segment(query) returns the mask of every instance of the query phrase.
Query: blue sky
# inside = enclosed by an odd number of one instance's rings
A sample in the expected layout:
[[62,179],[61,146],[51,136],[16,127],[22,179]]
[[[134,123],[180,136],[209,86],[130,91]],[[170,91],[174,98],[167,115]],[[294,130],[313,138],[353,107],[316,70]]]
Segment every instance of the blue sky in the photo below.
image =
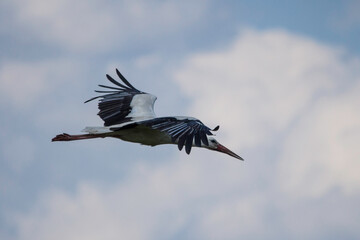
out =
[[[360,180],[359,176],[360,106],[360,22],[358,1],[278,1],[274,3],[259,1],[152,1],[85,1],[55,0],[5,1],[0,2],[0,169],[0,239],[153,239],[359,239],[360,227]],[[154,148],[108,139],[53,144],[49,140],[59,132],[78,133],[86,126],[103,125],[97,114],[97,103],[82,103],[93,96],[97,85],[106,83],[105,74],[115,75],[115,67],[119,69],[137,89],[155,94],[158,98],[154,109],[158,116],[187,115],[199,118],[210,127],[220,126],[216,139],[244,158],[246,162],[239,162],[227,156],[201,149],[194,149],[190,156],[178,151],[176,146],[159,146]]]

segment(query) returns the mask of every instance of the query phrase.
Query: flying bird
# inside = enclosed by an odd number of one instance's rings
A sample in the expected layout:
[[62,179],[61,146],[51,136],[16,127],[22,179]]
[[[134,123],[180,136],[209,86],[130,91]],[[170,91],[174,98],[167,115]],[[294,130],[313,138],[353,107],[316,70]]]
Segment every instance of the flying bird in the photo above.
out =
[[203,124],[200,120],[190,117],[181,117],[177,116],[171,117],[156,117],[154,110],[154,104],[157,97],[151,94],[140,91],[131,85],[125,77],[116,68],[116,72],[122,83],[117,81],[107,74],[106,78],[116,86],[97,85],[106,90],[96,90],[95,92],[103,94],[89,99],[85,103],[98,99],[99,116],[104,122],[104,127],[86,127],[83,131],[87,134],[75,135],[71,135],[66,133],[60,134],[53,138],[52,141],[68,141],[110,137],[118,138],[122,140],[152,146],[163,144],[176,144],[180,152],[185,146],[185,153],[190,154],[192,147],[200,147],[224,153],[241,160],[242,158],[218,142],[213,136],[212,132],[218,130],[219,126],[211,129]]

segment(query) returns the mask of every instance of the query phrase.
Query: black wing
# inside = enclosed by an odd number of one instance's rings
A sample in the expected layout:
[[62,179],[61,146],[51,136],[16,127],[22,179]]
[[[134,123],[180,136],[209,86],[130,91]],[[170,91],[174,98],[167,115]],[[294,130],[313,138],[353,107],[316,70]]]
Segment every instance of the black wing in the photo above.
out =
[[116,73],[123,83],[124,84],[120,83],[107,74],[106,76],[108,80],[118,87],[114,87],[102,85],[97,85],[104,88],[111,89],[106,91],[102,90],[96,90],[95,92],[101,93],[105,93],[104,95],[98,96],[90,99],[85,102],[86,103],[96,99],[100,98],[98,105],[99,110],[100,110],[98,114],[104,122],[104,126],[109,126],[126,122],[131,120],[131,118],[127,117],[130,113],[132,109],[130,105],[132,100],[135,95],[142,94],[147,94],[138,90],[130,84],[120,72],[116,68]]
[[138,123],[149,127],[153,129],[156,129],[166,133],[171,136],[171,138],[174,143],[177,141],[178,147],[180,152],[185,145],[185,150],[187,154],[190,154],[193,143],[194,142],[196,146],[200,147],[202,143],[207,146],[209,145],[208,140],[206,135],[214,135],[209,131],[216,131],[220,128],[218,126],[212,130],[206,126],[200,121],[196,119],[192,118],[161,117],[163,118],[157,118],[145,121]]

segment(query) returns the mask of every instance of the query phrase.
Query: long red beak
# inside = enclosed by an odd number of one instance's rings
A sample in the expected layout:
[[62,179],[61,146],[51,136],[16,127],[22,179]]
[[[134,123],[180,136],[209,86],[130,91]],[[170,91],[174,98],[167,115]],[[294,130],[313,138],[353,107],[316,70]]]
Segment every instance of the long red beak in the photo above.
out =
[[220,144],[218,144],[216,149],[215,150],[229,155],[240,160],[244,161],[244,159],[233,152],[224,146]]

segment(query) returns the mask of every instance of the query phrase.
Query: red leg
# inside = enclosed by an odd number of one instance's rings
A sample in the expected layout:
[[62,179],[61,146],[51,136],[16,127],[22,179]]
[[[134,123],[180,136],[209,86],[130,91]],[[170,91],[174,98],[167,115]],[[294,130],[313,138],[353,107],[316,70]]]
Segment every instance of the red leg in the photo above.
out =
[[60,134],[53,138],[52,141],[68,141],[79,140],[95,138],[102,137],[101,135],[88,134],[78,135],[70,135],[66,133],[62,133],[64,134]]

